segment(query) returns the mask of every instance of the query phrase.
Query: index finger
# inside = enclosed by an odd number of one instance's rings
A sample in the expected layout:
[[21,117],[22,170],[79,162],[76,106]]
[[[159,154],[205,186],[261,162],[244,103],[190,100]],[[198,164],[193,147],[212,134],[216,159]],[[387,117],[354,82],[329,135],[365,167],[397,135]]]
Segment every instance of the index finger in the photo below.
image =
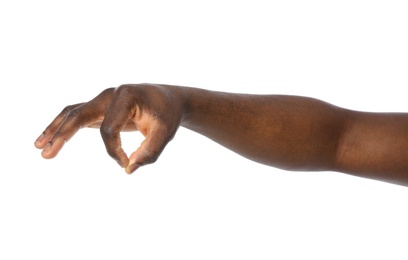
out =
[[100,132],[106,148],[108,154],[123,168],[127,166],[129,161],[128,157],[124,151],[122,147],[120,133],[126,126],[134,113],[130,106],[125,103],[130,102],[121,98],[115,98],[111,104],[105,115],[105,117],[100,127]]

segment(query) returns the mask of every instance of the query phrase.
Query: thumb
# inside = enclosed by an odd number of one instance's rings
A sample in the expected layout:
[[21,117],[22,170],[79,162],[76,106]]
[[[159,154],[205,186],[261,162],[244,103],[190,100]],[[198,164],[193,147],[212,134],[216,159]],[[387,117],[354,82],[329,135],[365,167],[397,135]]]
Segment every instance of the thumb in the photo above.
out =
[[128,164],[125,169],[128,174],[131,174],[141,166],[142,166],[156,162],[161,153],[164,149],[168,142],[170,141],[171,137],[169,138],[164,132],[158,131],[152,131],[147,135],[145,140],[143,141],[138,149],[130,155]]

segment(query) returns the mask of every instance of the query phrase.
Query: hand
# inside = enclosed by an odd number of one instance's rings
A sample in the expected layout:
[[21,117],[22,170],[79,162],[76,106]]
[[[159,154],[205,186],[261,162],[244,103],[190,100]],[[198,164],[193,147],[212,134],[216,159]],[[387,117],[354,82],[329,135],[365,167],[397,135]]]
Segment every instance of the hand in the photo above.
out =
[[[48,159],[55,157],[67,141],[79,130],[84,127],[99,127],[105,145],[108,153],[121,167],[125,168],[127,173],[131,173],[141,166],[155,162],[167,144],[174,136],[180,124],[183,114],[183,103],[177,87],[148,84],[124,85],[117,88],[106,89],[96,97],[89,102],[68,106],[59,114],[38,138],[35,142],[36,148],[43,149],[42,156]],[[120,131],[139,130],[145,137],[139,148],[128,157],[121,146]]]

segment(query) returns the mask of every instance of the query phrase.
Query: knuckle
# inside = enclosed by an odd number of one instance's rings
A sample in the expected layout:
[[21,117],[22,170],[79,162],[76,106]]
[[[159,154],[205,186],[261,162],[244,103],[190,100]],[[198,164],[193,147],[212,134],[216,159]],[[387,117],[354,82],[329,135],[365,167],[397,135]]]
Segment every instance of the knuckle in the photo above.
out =
[[111,95],[112,93],[113,91],[114,93],[115,88],[111,87],[113,88],[108,88],[102,91],[98,96],[100,96]]
[[66,106],[61,112],[61,115],[65,116],[69,114],[76,106],[77,105],[68,105],[70,106]]
[[114,130],[110,125],[102,124],[100,128],[100,132],[102,136],[105,140],[106,137],[108,139],[114,136],[115,135],[115,131]]
[[79,109],[75,108],[76,109],[71,109],[67,114],[67,118],[68,118],[73,121],[80,121],[80,120],[82,116],[81,111],[80,113]]
[[159,153],[155,151],[151,150],[145,150],[143,153],[144,159],[144,163],[142,164],[151,164],[155,163],[158,159],[159,157]]
[[134,89],[134,85],[130,84],[124,84],[120,85],[120,86],[116,88],[115,92],[117,92],[117,94],[122,95],[126,95],[130,94],[133,89]]

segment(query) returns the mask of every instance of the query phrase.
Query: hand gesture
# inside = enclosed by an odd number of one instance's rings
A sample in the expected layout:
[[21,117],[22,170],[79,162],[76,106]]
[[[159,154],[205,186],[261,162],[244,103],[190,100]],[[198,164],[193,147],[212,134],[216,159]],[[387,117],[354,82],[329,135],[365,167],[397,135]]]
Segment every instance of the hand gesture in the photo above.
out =
[[[183,114],[182,99],[176,87],[150,84],[141,84],[139,85],[123,85],[117,88],[110,88],[105,90],[89,102],[68,106],[61,112],[35,141],[35,147],[42,149],[42,156],[47,159],[55,157],[62,148],[64,144],[72,138],[77,131],[84,127],[99,127],[108,154],[117,161],[119,165],[125,169],[127,173],[131,173],[141,166],[155,162],[167,144],[174,136],[180,124]],[[139,147],[128,157],[121,146],[120,131],[138,130],[146,137]]]

